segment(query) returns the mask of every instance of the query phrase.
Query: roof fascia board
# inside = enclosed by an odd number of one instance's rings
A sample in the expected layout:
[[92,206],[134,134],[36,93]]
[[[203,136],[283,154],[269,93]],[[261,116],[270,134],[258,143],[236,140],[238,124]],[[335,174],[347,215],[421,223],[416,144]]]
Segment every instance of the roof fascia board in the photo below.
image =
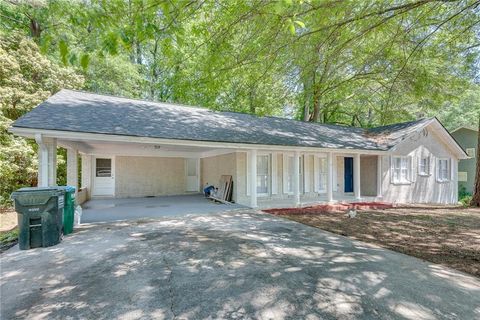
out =
[[389,153],[388,151],[338,148],[325,148],[313,147],[293,146],[273,145],[238,143],[232,143],[209,141],[202,141],[158,138],[108,134],[91,133],[68,131],[50,130],[16,127],[9,127],[9,132],[23,137],[32,138],[37,134],[41,134],[45,137],[50,137],[65,140],[107,141],[118,142],[145,143],[153,143],[170,145],[202,147],[213,148],[230,149],[250,150],[254,149],[259,150],[292,151],[315,152],[325,152],[361,154],[375,154],[380,155]]

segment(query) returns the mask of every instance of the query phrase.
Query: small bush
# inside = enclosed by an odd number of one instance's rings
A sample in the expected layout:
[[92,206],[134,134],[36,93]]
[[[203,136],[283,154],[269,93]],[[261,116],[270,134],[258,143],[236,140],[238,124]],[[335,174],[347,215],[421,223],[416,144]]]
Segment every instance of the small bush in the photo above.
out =
[[12,230],[7,232],[1,232],[0,235],[0,244],[7,244],[17,240],[18,238],[19,232],[18,228],[16,228]]
[[469,207],[472,199],[472,196],[470,195],[466,195],[462,197],[459,201],[464,207]]

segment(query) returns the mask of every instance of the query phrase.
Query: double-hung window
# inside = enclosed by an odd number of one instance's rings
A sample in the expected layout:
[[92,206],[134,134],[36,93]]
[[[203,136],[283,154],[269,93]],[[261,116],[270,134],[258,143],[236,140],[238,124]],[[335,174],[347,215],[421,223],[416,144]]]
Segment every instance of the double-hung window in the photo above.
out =
[[392,158],[392,177],[393,183],[397,183],[401,184],[406,183],[410,183],[409,176],[410,178],[410,168],[409,161],[410,161],[409,157],[401,156],[397,156]]
[[430,157],[426,156],[428,157],[421,157],[419,160],[419,167],[418,174],[421,176],[426,176],[430,175]]
[[[294,157],[293,155],[289,155],[285,157],[286,164],[285,168],[287,172],[283,172],[286,176],[286,187],[285,189],[287,193],[293,193],[293,178],[295,173],[294,166]],[[299,189],[300,193],[303,193],[304,186],[303,185],[303,170],[304,172],[302,157],[301,155],[299,158],[299,173],[298,171],[299,179]]]
[[450,179],[450,163],[449,159],[438,159],[437,164],[437,179],[439,182],[443,182],[451,180]]
[[262,194],[264,195],[269,193],[269,155],[258,155],[257,158],[257,194]]

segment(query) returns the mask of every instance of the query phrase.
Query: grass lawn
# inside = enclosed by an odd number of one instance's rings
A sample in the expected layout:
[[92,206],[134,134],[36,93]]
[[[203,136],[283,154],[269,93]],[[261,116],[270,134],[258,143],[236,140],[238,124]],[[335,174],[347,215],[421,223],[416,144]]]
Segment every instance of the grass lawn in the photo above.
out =
[[313,214],[302,214],[301,209],[297,212],[282,214],[286,218],[308,225],[363,241],[373,243],[389,249],[403,253],[436,263],[445,265],[480,277],[480,209],[452,207],[439,207],[415,206],[378,210],[358,211],[355,218],[346,217],[344,212],[320,212]]
[[0,212],[0,253],[6,250],[17,243],[18,235],[17,220],[17,216],[16,212],[12,209],[1,209]]

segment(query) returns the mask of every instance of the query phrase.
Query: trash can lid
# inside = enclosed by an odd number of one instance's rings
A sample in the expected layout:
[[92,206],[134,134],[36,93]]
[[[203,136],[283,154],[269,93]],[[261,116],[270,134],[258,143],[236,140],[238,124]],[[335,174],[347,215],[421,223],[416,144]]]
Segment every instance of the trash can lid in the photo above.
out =
[[65,191],[66,192],[75,192],[75,188],[74,186],[70,186],[66,185],[68,186],[59,186],[55,188],[57,188]]
[[42,193],[47,194],[56,195],[60,192],[65,192],[56,187],[24,187],[17,190],[11,194],[11,198],[14,199],[17,197],[22,196],[33,193],[37,193],[35,194]]

